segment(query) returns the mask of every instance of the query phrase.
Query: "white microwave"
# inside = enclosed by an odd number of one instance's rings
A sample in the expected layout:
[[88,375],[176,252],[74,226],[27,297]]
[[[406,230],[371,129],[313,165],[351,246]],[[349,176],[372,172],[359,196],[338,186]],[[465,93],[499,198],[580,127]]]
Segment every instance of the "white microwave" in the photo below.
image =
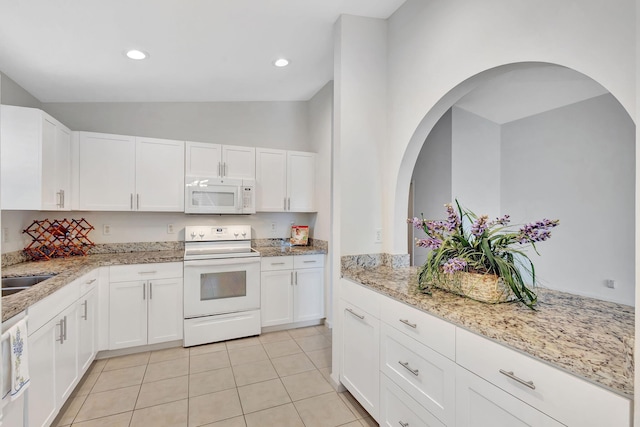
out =
[[251,214],[255,213],[255,181],[251,180],[231,179],[187,176],[185,180],[186,182],[185,195],[185,213],[198,214]]

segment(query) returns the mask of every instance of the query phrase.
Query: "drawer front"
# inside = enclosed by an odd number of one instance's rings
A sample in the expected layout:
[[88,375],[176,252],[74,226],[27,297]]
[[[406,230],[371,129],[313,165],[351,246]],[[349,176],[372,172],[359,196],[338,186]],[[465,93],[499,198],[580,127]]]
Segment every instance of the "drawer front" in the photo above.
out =
[[109,272],[109,280],[111,283],[138,280],[145,280],[163,278],[179,278],[183,277],[183,262],[171,262],[169,263],[159,263],[139,264],[115,266],[111,266]]
[[28,334],[31,335],[60,313],[65,309],[76,302],[80,296],[79,289],[79,281],[76,279],[28,308],[27,313],[29,317],[28,322]]
[[455,326],[450,323],[423,312],[390,298],[386,298],[382,304],[381,311],[382,320],[396,329],[408,335],[452,360],[455,360]]
[[293,256],[283,256],[279,257],[265,257],[261,258],[261,271],[289,270],[292,270],[294,265]]
[[631,422],[631,401],[593,384],[511,349],[458,327],[456,334],[456,360],[458,364],[528,404],[567,425],[586,426],[629,426]]
[[449,359],[389,326],[383,323],[381,327],[381,346],[380,355],[381,371],[391,379],[421,405],[446,425],[452,425],[455,414],[455,363]]
[[319,268],[324,267],[324,262],[325,254],[314,254],[312,255],[302,255],[294,256],[293,259],[294,265],[294,269],[315,268]]
[[376,292],[366,288],[347,279],[342,278],[340,281],[340,297],[351,304],[368,312],[369,314],[378,319],[380,318],[380,302],[383,297]]
[[76,280],[79,284],[80,294],[81,296],[94,289],[98,284],[99,273],[99,269],[97,268],[88,273]]
[[426,410],[386,376],[382,373],[381,378],[380,415],[381,419],[380,425],[390,427],[406,426],[409,427],[446,427],[437,418]]

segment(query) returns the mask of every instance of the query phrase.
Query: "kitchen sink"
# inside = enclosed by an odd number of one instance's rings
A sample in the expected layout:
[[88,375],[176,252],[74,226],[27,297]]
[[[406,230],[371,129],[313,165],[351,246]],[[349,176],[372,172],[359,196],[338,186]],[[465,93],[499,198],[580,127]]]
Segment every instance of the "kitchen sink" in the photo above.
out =
[[52,277],[56,275],[51,274],[49,275],[39,275],[18,277],[14,277],[2,278],[1,285],[2,297],[16,293],[29,288],[34,285]]

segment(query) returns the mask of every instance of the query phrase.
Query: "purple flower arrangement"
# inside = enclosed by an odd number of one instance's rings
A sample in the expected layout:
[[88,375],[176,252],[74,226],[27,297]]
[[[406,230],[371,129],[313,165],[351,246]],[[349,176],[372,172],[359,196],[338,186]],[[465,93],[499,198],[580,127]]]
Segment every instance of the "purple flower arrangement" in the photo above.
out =
[[478,216],[469,210],[463,209],[456,199],[456,209],[450,204],[445,204],[447,220],[427,220],[415,217],[407,220],[417,229],[423,230],[427,237],[422,239],[416,239],[416,245],[431,250],[424,265],[419,272],[419,284],[422,291],[429,294],[430,285],[443,274],[451,275],[460,272],[466,272],[497,275],[509,287],[517,299],[529,307],[533,309],[538,297],[524,281],[523,273],[528,273],[532,279],[532,286],[536,283],[534,265],[523,250],[529,245],[537,253],[536,243],[548,240],[551,236],[551,230],[559,225],[559,220],[546,219],[526,224],[520,227],[511,226],[509,214],[490,221],[487,215]]

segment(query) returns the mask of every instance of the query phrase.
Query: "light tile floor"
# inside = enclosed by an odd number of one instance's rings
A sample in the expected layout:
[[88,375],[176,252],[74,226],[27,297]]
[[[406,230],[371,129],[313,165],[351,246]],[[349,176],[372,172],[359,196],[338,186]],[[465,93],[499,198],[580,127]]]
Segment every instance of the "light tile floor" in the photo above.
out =
[[265,334],[259,336],[189,348],[174,348],[99,360],[94,363],[74,392],[66,408],[56,419],[53,426],[94,427],[254,427],[287,426],[326,427],[344,426],[351,427],[378,426],[348,392],[336,393],[328,381],[331,363],[331,332],[324,325]]

